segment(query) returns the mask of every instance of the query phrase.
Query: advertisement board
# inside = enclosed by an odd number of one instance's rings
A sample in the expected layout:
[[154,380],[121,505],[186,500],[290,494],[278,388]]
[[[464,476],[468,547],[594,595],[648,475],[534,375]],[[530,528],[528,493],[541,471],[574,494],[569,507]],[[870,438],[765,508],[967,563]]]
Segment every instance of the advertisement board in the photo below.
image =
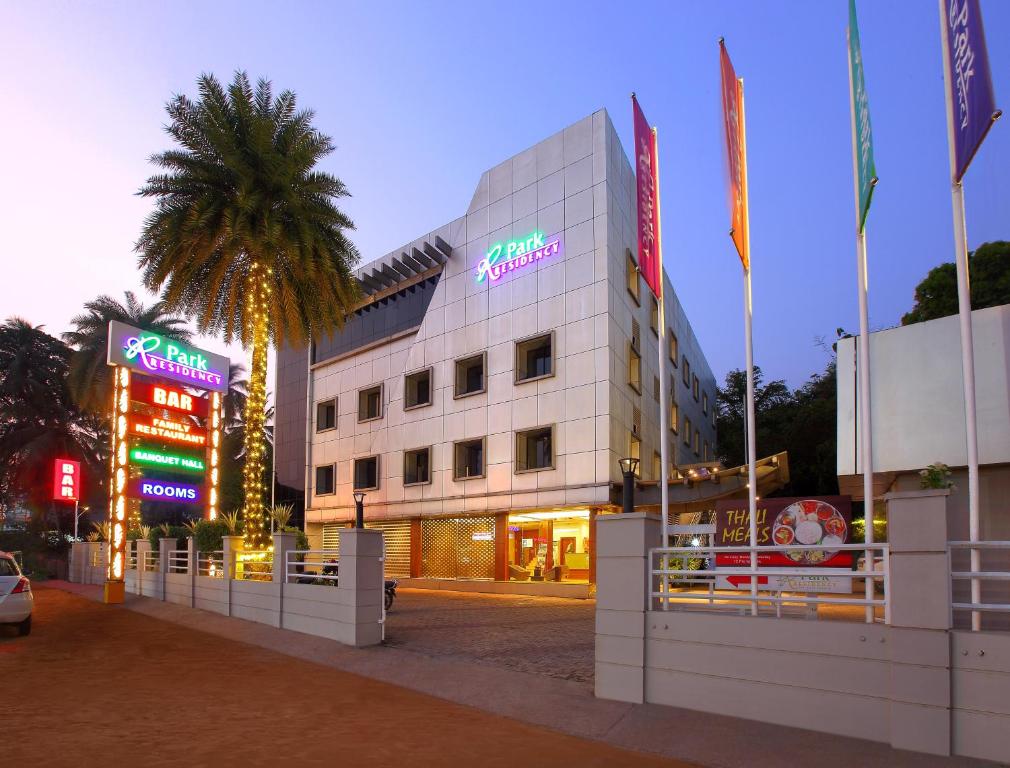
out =
[[80,462],[68,459],[56,458],[54,465],[53,500],[62,501],[78,501],[80,497]]
[[227,392],[228,386],[229,360],[225,357],[116,321],[110,321],[109,328],[107,363],[111,365],[124,366],[138,373],[155,376],[210,391]]

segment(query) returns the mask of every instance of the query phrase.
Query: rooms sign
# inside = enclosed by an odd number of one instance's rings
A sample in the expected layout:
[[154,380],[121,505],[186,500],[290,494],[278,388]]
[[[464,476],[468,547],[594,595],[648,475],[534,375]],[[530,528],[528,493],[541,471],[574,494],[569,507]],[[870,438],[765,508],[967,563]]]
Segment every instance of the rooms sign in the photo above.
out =
[[476,282],[481,283],[489,278],[491,282],[497,281],[505,274],[531,265],[549,256],[555,256],[561,254],[561,240],[559,234],[546,237],[541,231],[535,231],[528,236],[495,243],[477,265],[476,272]]

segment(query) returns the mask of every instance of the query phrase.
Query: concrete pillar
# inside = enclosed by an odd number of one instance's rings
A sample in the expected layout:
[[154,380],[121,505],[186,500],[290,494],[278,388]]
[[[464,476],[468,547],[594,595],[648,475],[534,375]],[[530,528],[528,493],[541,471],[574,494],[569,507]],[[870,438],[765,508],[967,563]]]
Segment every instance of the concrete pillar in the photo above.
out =
[[147,560],[147,553],[152,552],[152,546],[150,540],[146,538],[141,539],[137,539],[135,543],[136,553],[138,572],[143,572],[146,566]]
[[70,556],[70,564],[68,576],[69,581],[75,583],[84,583],[84,566],[87,556],[87,542],[74,541],[72,544]]
[[175,549],[177,540],[174,536],[173,538],[163,538],[159,539],[159,571],[163,574],[168,573],[169,569],[170,551]]
[[190,603],[191,607],[195,607],[196,576],[198,572],[198,558],[199,554],[196,548],[194,537],[187,537],[187,569],[190,585]]
[[297,546],[297,537],[295,533],[288,532],[284,533],[280,532],[273,532],[273,558],[272,579],[273,583],[286,583],[287,553],[296,550]]
[[888,635],[890,650],[890,742],[893,747],[941,755],[951,755],[950,614],[951,587],[947,543],[947,489],[885,494],[888,521],[890,625]]
[[595,518],[596,577],[597,581],[596,608],[595,693],[596,697],[643,704],[645,697],[644,653],[646,612],[650,605],[651,580],[648,576],[648,549],[661,545],[661,522],[658,514],[644,513],[614,515],[600,515]]
[[235,578],[236,566],[236,555],[244,550],[244,538],[240,535],[230,535],[224,536],[222,545],[223,557],[224,578],[230,580]]
[[341,593],[341,604],[353,607],[354,625],[349,644],[359,647],[378,644],[382,641],[382,621],[384,590],[383,563],[383,534],[377,529],[355,529],[341,530],[338,589]]

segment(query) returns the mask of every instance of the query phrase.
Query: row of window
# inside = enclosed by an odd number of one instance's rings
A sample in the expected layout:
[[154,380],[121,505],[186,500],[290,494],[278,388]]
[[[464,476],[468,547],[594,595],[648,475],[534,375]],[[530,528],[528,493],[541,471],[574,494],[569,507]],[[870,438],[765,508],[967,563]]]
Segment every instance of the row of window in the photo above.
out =
[[[554,333],[550,332],[515,342],[515,372],[514,383],[518,384],[531,382],[554,375]],[[486,351],[454,361],[454,398],[461,398],[486,392]],[[430,367],[406,375],[404,379],[404,407],[405,411],[432,405],[434,388],[434,370]],[[358,391],[358,423],[382,418],[384,385],[380,383]],[[336,428],[337,398],[317,402],[316,417],[316,431],[321,432]]]
[[[554,424],[521,431],[515,433],[515,473],[554,469]],[[480,478],[486,476],[486,437],[453,442],[453,480],[459,481]],[[403,451],[403,486],[411,486],[431,483],[431,446],[427,446]],[[379,455],[354,458],[352,480],[354,490],[376,490],[379,486]],[[324,495],[333,493],[335,489],[335,463],[315,467],[315,495]]]

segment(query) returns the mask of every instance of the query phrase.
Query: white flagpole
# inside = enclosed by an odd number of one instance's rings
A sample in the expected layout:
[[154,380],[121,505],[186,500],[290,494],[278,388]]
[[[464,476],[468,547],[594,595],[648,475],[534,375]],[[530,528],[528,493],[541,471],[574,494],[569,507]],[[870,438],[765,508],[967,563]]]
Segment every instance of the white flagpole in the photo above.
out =
[[[963,388],[965,408],[966,444],[968,472],[969,540],[976,543],[980,537],[978,446],[975,392],[973,338],[966,226],[962,183],[957,180],[957,168],[951,87],[950,56],[944,0],[939,0],[940,23],[944,70],[944,89],[946,110],[949,157],[951,175],[956,274],[957,278]],[[976,578],[971,578],[971,603],[981,603],[980,581]],[[979,550],[972,549],[970,553],[971,571],[976,572],[981,569]],[[972,631],[981,630],[981,613],[973,610],[971,614]]]
[[[752,570],[757,570],[758,560],[756,549],[757,545],[757,515],[756,440],[755,417],[755,394],[752,323],[752,292],[750,250],[749,204],[749,189],[744,190],[745,241],[744,248],[747,255],[748,265],[744,271],[744,300],[746,367],[746,438],[748,473],[749,538],[751,550],[750,561]],[[743,78],[738,78],[740,93],[740,113],[743,175],[745,183],[749,184],[746,171],[746,132],[744,87]],[[758,591],[758,577],[751,577],[750,582],[752,599],[751,604],[752,615],[757,615],[758,611],[757,597]]]
[[[658,348],[657,369],[659,373],[659,431],[661,466],[660,471],[661,517],[662,547],[669,547],[668,464],[668,431],[667,420],[665,346],[666,334],[664,296],[664,276],[662,256],[661,225],[659,182],[658,129],[652,128],[656,166],[654,171],[656,183],[657,256],[659,261],[658,329]],[[668,590],[668,579],[664,575],[662,589],[665,594]],[[663,605],[664,611],[669,608],[668,596],[664,594]]]
[[[868,279],[865,228],[860,226],[861,221],[858,153],[858,137],[856,132],[854,79],[850,59],[851,53],[851,30],[847,30],[847,64],[850,88],[850,105],[855,203],[858,297],[860,328],[858,346],[859,425],[862,460],[865,532],[864,543],[871,546],[874,542],[873,518],[874,504],[871,418],[868,313]],[[864,566],[867,571],[875,571],[875,560],[872,548],[864,551]],[[867,602],[874,598],[874,584],[872,576],[865,577],[865,595]],[[874,618],[874,607],[868,604],[866,608],[866,623],[872,623]]]

